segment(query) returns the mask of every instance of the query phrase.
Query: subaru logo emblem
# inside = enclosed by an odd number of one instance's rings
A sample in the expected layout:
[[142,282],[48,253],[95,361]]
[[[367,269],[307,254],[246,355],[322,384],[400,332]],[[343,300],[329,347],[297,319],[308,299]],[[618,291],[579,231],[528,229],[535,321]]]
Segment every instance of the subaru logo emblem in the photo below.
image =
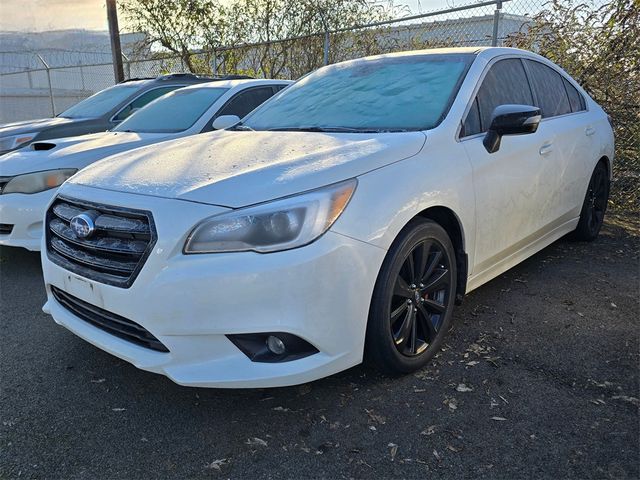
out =
[[95,226],[94,219],[90,212],[85,212],[80,214],[73,217],[70,222],[70,226],[73,231],[78,238],[87,238],[91,236],[94,232],[96,228]]

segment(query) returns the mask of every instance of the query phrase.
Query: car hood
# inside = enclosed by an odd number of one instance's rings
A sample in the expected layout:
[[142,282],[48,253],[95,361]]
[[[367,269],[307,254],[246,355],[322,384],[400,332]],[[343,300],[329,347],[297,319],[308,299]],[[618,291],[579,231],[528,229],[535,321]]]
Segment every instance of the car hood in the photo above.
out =
[[101,132],[87,135],[40,141],[0,157],[0,176],[12,176],[32,172],[60,168],[83,168],[92,163],[111,155],[163,140],[168,137],[167,134],[157,134],[125,132]]
[[79,120],[60,117],[53,117],[55,118],[50,118],[30,120],[16,122],[4,124],[0,124],[0,138],[3,137],[21,134],[41,131],[51,127],[77,122]]
[[108,158],[75,175],[69,182],[105,189],[184,200],[236,208],[290,195],[354,177],[383,166],[415,155],[421,150],[426,138],[422,132],[383,133],[369,134],[338,133],[244,131],[220,131],[171,141]]

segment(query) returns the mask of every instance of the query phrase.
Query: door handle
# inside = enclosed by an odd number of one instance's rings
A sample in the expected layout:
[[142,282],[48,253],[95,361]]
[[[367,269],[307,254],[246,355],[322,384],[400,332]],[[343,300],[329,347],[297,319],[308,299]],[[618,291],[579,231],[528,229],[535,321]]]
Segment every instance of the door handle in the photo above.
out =
[[546,156],[552,153],[553,149],[553,144],[551,143],[547,143],[540,147],[539,152],[540,155],[542,156]]
[[591,127],[587,127],[585,130],[586,137],[587,136],[591,136],[595,134],[596,132],[595,128]]

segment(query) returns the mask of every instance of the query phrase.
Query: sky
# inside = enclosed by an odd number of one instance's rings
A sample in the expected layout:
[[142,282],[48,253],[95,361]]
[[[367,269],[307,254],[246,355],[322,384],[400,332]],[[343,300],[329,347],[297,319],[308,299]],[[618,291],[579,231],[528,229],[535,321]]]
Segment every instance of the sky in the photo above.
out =
[[[27,32],[76,28],[92,30],[107,30],[105,0],[0,0],[0,31],[29,31]],[[395,0],[395,4],[406,4],[417,14],[420,7],[425,11],[443,8],[455,0]],[[468,2],[458,0],[459,4]]]

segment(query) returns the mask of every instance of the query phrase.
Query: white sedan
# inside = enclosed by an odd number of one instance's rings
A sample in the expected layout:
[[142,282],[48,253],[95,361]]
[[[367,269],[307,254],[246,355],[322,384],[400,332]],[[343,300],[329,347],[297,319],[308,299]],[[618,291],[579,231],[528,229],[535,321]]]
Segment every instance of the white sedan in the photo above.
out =
[[424,366],[440,348],[452,322],[454,302],[566,234],[588,241],[597,237],[606,208],[614,149],[612,129],[606,114],[570,76],[545,58],[522,50],[503,48],[469,48],[409,52],[365,58],[324,67],[298,81],[229,129],[130,152],[85,169],[63,185],[47,213],[42,259],[48,299],[44,309],[59,323],[86,340],[144,370],[164,374],[179,384],[212,387],[264,387],[297,384],[329,375],[367,360],[390,373],[411,372]]
[[199,84],[172,91],[137,111],[112,130],[108,132],[36,142],[27,147],[0,157],[0,245],[22,247],[32,250],[39,250],[42,236],[42,221],[47,205],[55,195],[60,184],[86,166],[111,155],[148,145],[213,130],[212,124],[219,116],[236,115],[242,117],[292,82],[281,80],[257,80],[222,80]]

